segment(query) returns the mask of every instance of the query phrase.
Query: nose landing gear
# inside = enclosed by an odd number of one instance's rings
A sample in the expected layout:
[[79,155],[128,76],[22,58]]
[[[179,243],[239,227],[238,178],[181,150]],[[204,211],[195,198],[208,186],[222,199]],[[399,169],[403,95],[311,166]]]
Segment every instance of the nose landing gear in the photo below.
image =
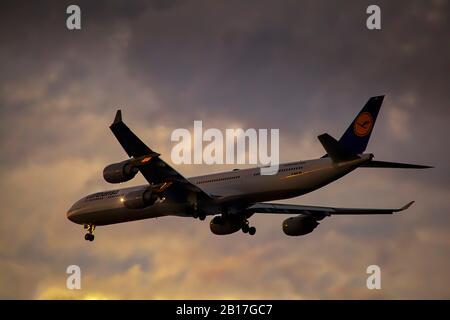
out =
[[247,219],[244,223],[243,227],[242,225],[242,231],[245,233],[249,233],[247,234],[254,235],[256,232],[256,228],[252,226],[249,226],[249,222]]
[[93,241],[94,240],[94,236],[93,232],[95,229],[95,225],[91,224],[85,224],[84,227],[89,232],[85,234],[85,240],[89,241]]

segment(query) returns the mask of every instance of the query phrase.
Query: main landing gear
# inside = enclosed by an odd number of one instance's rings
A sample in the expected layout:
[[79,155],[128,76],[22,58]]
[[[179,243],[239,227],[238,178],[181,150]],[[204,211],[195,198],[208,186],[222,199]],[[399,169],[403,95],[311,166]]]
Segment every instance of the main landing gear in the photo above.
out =
[[245,233],[249,233],[247,234],[254,235],[256,232],[256,228],[253,226],[249,226],[249,222],[247,219],[244,223],[243,227],[242,225],[242,231]]
[[89,232],[85,234],[85,240],[89,241],[93,241],[94,239],[94,235],[93,233],[95,229],[95,225],[91,224],[85,224],[84,227]]
[[194,212],[193,217],[197,219],[197,218],[202,221],[204,221],[206,218],[206,214],[202,213],[195,213]]

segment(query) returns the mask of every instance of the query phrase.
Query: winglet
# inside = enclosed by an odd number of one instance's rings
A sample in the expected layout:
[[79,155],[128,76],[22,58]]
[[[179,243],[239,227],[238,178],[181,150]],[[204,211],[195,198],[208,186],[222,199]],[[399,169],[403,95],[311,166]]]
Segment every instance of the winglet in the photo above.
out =
[[394,212],[398,212],[406,210],[416,201],[412,201],[408,203],[399,209],[394,210]]
[[114,120],[113,124],[117,123],[122,122],[122,116],[120,108],[119,110],[117,110]]

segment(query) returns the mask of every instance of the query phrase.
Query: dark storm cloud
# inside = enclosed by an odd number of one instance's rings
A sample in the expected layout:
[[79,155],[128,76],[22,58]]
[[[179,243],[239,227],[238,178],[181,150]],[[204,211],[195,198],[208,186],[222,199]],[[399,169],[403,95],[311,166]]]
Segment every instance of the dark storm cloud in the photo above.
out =
[[[309,102],[315,97],[328,94],[328,99],[335,99],[328,107],[331,112],[335,103],[342,103],[357,91],[363,98],[374,91],[398,95],[420,89],[431,98],[438,94],[445,94],[445,82],[447,78],[449,45],[447,40],[448,32],[448,11],[445,3],[436,9],[434,4],[421,3],[406,7],[400,3],[383,5],[383,30],[378,32],[367,31],[364,24],[364,3],[353,4],[330,9],[327,3],[312,3],[260,1],[256,2],[236,2],[227,6],[209,5],[205,2],[194,2],[190,5],[180,6],[164,16],[150,11],[134,24],[128,52],[128,63],[133,73],[154,87],[177,110],[202,108],[213,108],[219,112],[226,112],[220,108],[232,106],[231,112],[239,110],[252,115],[257,111],[262,111],[261,117],[272,118],[264,113],[280,106],[296,115],[308,108]],[[426,14],[432,10],[439,10],[440,19],[433,24],[418,13]],[[442,103],[432,107],[446,111]],[[434,80],[431,85],[426,76],[430,76]]]
[[[364,288],[366,266],[373,263],[382,264],[387,279],[381,297],[405,298],[448,297],[447,278],[449,237],[448,195],[450,154],[446,148],[447,124],[450,119],[448,83],[450,79],[449,4],[444,1],[377,2],[382,11],[382,31],[367,31],[365,9],[372,2],[282,1],[76,1],[82,10],[82,31],[67,31],[65,8],[74,1],[3,1],[0,5],[0,67],[0,167],[3,210],[0,231],[0,269],[10,277],[0,286],[0,297],[42,298],[71,297],[63,288],[66,265],[80,263],[89,278],[88,292],[127,298],[146,297],[182,297],[348,298],[375,297]],[[281,129],[282,159],[291,160],[323,154],[314,136],[326,131],[338,138],[369,96],[387,93],[369,148],[379,159],[432,164],[438,168],[424,172],[362,170],[315,193],[290,202],[351,206],[385,206],[413,199],[418,203],[404,215],[387,220],[378,217],[330,219],[323,222],[315,233],[304,238],[289,239],[280,234],[281,217],[253,217],[259,233],[252,241],[239,235],[219,239],[209,234],[205,224],[168,218],[101,229],[100,242],[87,250],[80,230],[66,221],[64,213],[72,201],[86,193],[110,187],[100,178],[103,165],[124,158],[124,154],[107,129],[116,108],[123,107],[125,119],[143,139],[169,159],[170,131],[177,127],[191,127],[193,120],[202,119],[207,127],[234,126]],[[179,168],[184,173],[195,174],[199,168]],[[416,252],[423,253],[423,259],[417,259]],[[84,291],[75,297],[87,297]]]
[[[145,103],[133,107],[142,115],[141,120],[184,127],[195,119],[216,117],[241,118],[252,126],[282,128],[284,134],[301,136],[313,128],[316,135],[340,125],[332,134],[339,136],[348,122],[368,96],[387,93],[386,106],[382,111],[381,117],[386,115],[393,103],[410,115],[415,134],[401,146],[386,133],[386,121],[377,123],[377,134],[386,153],[400,151],[408,158],[427,161],[421,149],[415,147],[417,139],[431,144],[436,152],[440,147],[435,136],[444,136],[447,129],[438,122],[450,118],[447,102],[450,98],[448,89],[450,45],[447,39],[449,32],[449,11],[447,2],[417,2],[407,5],[382,1],[382,31],[370,31],[365,28],[365,2],[345,3],[336,8],[325,2],[272,1],[228,2],[190,1],[156,2],[134,2],[130,5],[120,1],[106,2],[80,2],[83,11],[83,29],[79,32],[69,32],[63,27],[65,16],[60,14],[68,4],[60,1],[46,4],[6,3],[3,12],[8,12],[2,23],[2,35],[8,44],[2,51],[2,83],[20,83],[27,79],[42,83],[56,63],[57,74],[43,89],[42,99],[66,95],[69,88],[83,85],[93,74],[97,78],[110,77],[107,88],[91,86],[88,92],[75,93],[83,96],[97,90],[104,96],[98,103],[82,103],[72,98],[74,107],[64,110],[64,115],[84,111],[103,113],[113,108],[106,96],[119,91],[125,82],[137,82],[143,91],[150,88],[164,109],[151,108]],[[28,99],[11,102],[1,100],[3,118],[41,112]],[[67,139],[64,133],[56,135],[51,132],[44,137],[46,141]],[[445,166],[450,160],[446,152],[434,165]],[[125,69],[118,77],[111,69],[117,68],[117,64]],[[2,126],[2,137],[7,136],[8,126]],[[2,85],[3,97],[11,87]],[[136,94],[125,89],[120,96]],[[447,173],[447,179],[435,178],[435,182],[450,181]],[[19,151],[25,155],[29,147]],[[117,59],[106,63],[111,56]],[[309,127],[303,119],[308,119]]]

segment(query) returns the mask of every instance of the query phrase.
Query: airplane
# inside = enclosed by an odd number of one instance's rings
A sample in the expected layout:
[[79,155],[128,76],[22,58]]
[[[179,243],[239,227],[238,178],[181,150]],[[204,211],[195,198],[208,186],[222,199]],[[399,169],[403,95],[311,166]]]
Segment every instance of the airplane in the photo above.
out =
[[296,197],[314,191],[344,176],[358,168],[398,168],[417,169],[432,168],[430,166],[374,160],[374,155],[365,151],[385,95],[371,97],[338,141],[327,133],[319,135],[318,139],[326,151],[325,155],[317,159],[280,164],[278,172],[273,175],[262,175],[259,167],[186,178],[174,169],[135,135],[122,120],[122,112],[118,110],[110,129],[130,158],[123,161],[106,166],[103,171],[103,178],[110,183],[120,183],[132,180],[139,171],[149,183],[144,185],[99,192],[88,195],[75,202],[67,212],[67,218],[74,223],[83,225],[86,230],[85,240],[93,241],[95,227],[132,221],[167,216],[189,217],[203,220],[208,216],[214,216],[209,223],[210,231],[216,235],[227,235],[240,231],[254,236],[257,229],[249,224],[249,218],[256,213],[265,214],[286,214],[293,215],[282,222],[282,231],[289,236],[299,236],[311,233],[325,217],[336,215],[356,215],[391,214],[405,210],[412,205],[414,200],[399,208],[383,209],[322,207],[318,206],[272,203],[266,201],[271,201]]

